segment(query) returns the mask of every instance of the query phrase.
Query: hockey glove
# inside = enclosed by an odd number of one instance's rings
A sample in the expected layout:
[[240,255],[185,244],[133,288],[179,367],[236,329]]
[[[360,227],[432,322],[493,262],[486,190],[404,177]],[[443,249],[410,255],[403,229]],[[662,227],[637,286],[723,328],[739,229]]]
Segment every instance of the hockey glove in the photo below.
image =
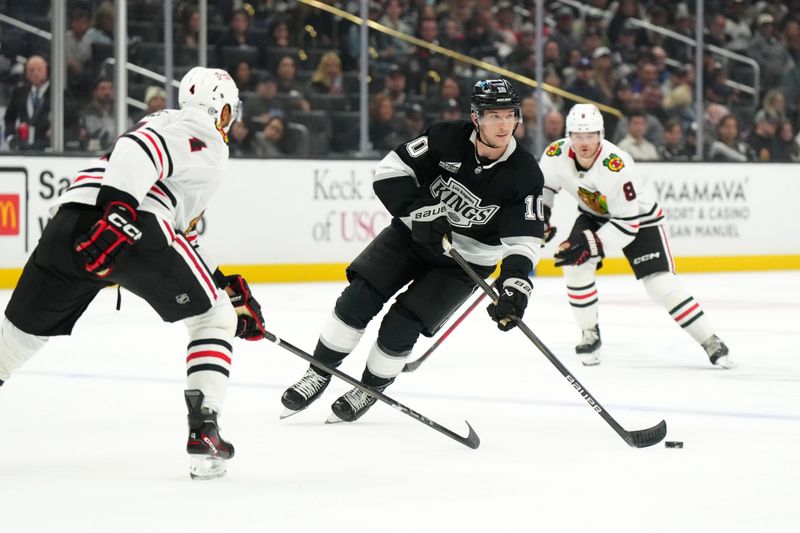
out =
[[429,249],[436,254],[444,254],[442,241],[445,236],[452,242],[451,226],[447,217],[445,205],[436,199],[426,199],[412,204],[410,213],[412,237],[415,242]]
[[567,265],[572,266],[577,266],[595,258],[599,260],[604,257],[604,253],[602,243],[595,233],[588,229],[580,233],[574,242],[568,241],[563,241],[559,247],[559,251],[554,255],[556,267]]
[[557,227],[550,225],[551,209],[549,206],[545,205],[543,206],[544,218],[544,229],[543,242],[542,247],[545,243],[549,243],[555,236],[557,232]]
[[225,277],[227,284],[225,289],[230,298],[238,317],[235,336],[251,341],[262,340],[265,335],[265,324],[260,305],[253,296],[245,279],[239,275],[230,275]]
[[510,278],[503,281],[498,300],[496,304],[492,303],[487,307],[487,311],[493,321],[497,322],[498,328],[502,331],[507,331],[516,327],[516,320],[522,318],[532,291],[532,286],[529,280],[520,278]]
[[103,278],[107,277],[113,269],[113,264],[118,255],[135,244],[142,236],[141,231],[135,223],[137,219],[136,210],[130,204],[115,200],[107,205],[103,217],[94,224],[89,232],[79,237],[74,244],[74,250],[85,258],[84,268],[88,272],[98,277]]

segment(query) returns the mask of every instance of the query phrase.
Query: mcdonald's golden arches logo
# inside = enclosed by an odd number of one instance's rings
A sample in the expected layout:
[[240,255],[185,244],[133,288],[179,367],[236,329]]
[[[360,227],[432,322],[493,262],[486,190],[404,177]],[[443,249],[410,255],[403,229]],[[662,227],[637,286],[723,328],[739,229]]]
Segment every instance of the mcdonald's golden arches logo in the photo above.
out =
[[19,235],[20,231],[19,224],[20,217],[19,204],[19,194],[0,194],[0,235]]

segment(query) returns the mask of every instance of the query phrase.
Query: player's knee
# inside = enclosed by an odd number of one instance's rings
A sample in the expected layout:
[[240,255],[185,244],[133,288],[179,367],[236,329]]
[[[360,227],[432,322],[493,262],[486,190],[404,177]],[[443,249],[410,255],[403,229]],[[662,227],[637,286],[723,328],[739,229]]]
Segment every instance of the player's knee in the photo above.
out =
[[9,377],[12,372],[18,368],[26,361],[43,347],[49,339],[46,337],[38,336],[27,333],[18,328],[5,317],[0,325],[0,379],[5,380]]
[[237,316],[228,296],[224,291],[219,291],[217,300],[208,311],[196,316],[186,319],[185,322],[191,338],[203,337],[218,338],[231,338],[235,336],[237,323]]
[[401,304],[395,303],[388,311],[381,324],[378,335],[378,339],[381,346],[395,355],[407,353],[410,353],[421,332],[425,328],[425,324],[417,317],[415,313]]
[[370,321],[382,308],[386,300],[367,280],[356,274],[337,300],[335,306],[335,315],[347,325],[357,330],[364,330]]
[[684,297],[684,291],[674,274],[667,272],[660,272],[641,278],[646,291],[652,300],[664,306],[671,306]]

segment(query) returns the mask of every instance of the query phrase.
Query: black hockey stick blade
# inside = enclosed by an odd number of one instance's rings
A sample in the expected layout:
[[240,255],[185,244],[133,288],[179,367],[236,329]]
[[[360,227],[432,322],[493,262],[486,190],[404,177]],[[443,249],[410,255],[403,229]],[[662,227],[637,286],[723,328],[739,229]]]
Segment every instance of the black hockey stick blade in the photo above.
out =
[[659,443],[666,437],[667,431],[667,424],[663,419],[661,422],[651,428],[633,431],[628,431],[623,437],[624,439],[631,447],[640,448],[650,447]]
[[317,360],[310,354],[271,333],[266,330],[265,338],[297,356],[305,360],[317,368],[324,371],[369,394],[382,402],[462,444],[472,449],[478,448],[480,444],[480,439],[469,423],[465,421],[469,430],[468,436],[464,437],[443,426],[384,394],[372,388],[339,370],[329,366]]

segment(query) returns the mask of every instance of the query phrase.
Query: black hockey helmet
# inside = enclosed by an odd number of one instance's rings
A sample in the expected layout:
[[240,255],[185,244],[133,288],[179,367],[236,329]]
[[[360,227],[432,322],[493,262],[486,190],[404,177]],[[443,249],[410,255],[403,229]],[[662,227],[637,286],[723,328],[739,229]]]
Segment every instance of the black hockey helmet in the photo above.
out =
[[511,84],[506,79],[492,79],[490,80],[481,80],[475,83],[470,99],[471,111],[480,117],[482,111],[488,109],[492,109],[513,108],[519,117],[521,101],[519,96]]

